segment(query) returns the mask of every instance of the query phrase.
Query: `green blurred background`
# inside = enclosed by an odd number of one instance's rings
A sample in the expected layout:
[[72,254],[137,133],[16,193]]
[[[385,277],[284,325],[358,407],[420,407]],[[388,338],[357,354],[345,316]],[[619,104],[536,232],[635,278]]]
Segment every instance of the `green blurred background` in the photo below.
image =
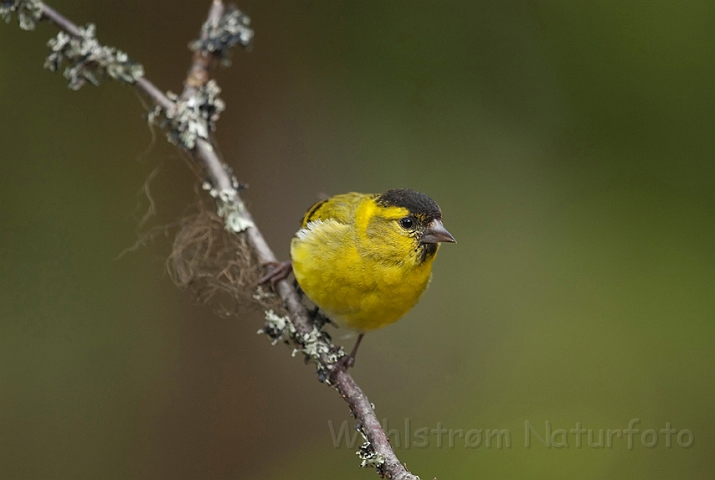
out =
[[[408,186],[428,193],[441,204],[447,226],[460,243],[442,248],[431,287],[418,306],[400,323],[367,336],[353,374],[392,427],[468,429],[507,429],[512,447],[467,448],[458,436],[452,448],[432,434],[427,448],[397,448],[398,457],[423,478],[715,479],[714,346],[715,284],[715,4],[711,1],[369,2],[241,0],[258,34],[252,52],[234,51],[234,66],[217,73],[228,107],[216,132],[225,157],[249,188],[245,196],[266,236],[283,259],[302,212],[320,195]],[[155,145],[134,91],[111,83],[70,92],[62,76],[42,70],[45,43],[56,30],[47,24],[28,34],[14,24],[0,26],[0,349],[0,478],[233,479],[376,479],[374,472],[359,470],[354,448],[334,448],[328,423],[349,420],[347,406],[284,346],[272,347],[259,335],[260,315],[222,319],[173,286],[163,267],[172,239],[161,236],[149,245],[116,259],[136,241],[138,220],[149,206],[141,186],[156,167],[159,173],[150,185],[159,210],[151,225],[173,223],[195,199],[193,175],[158,131]],[[191,57],[184,46],[196,35],[210,1],[58,1],[50,4],[79,23],[96,22],[100,40],[128,51],[160,88],[179,91]],[[571,433],[568,449],[524,444],[526,420],[543,436],[547,420],[554,429],[624,429],[634,417],[639,429],[690,429],[695,440],[687,449],[660,433],[657,446],[646,449],[637,433],[632,450],[618,437],[611,448],[577,447]]]

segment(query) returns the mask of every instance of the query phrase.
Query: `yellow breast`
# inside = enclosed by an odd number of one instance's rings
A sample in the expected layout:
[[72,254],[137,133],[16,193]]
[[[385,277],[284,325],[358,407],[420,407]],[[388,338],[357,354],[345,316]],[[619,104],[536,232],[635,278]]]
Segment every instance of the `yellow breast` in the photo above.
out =
[[[417,302],[429,283],[434,256],[422,261],[416,261],[414,247],[385,239],[381,241],[368,241],[361,233],[359,220],[347,224],[330,218],[308,221],[293,240],[291,246],[291,255],[295,277],[305,294],[327,314],[329,318],[344,327],[361,332],[365,332],[381,328],[396,321],[406,314]],[[357,213],[370,217],[369,205],[360,205]]]

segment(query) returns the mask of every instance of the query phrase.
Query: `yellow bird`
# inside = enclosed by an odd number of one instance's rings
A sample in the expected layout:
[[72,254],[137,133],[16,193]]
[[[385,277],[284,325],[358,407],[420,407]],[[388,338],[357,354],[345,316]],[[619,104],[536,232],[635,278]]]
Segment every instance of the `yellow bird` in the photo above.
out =
[[[435,201],[425,194],[410,189],[394,189],[381,194],[350,193],[337,195],[313,205],[303,217],[301,229],[295,235],[291,243],[292,270],[299,285],[307,297],[321,309],[336,324],[359,333],[355,346],[343,363],[346,367],[351,367],[364,333],[387,326],[404,316],[418,301],[430,281],[432,266],[441,242],[456,242],[443,225],[441,210]],[[260,280],[273,283],[287,276],[291,269],[290,262],[286,262]]]

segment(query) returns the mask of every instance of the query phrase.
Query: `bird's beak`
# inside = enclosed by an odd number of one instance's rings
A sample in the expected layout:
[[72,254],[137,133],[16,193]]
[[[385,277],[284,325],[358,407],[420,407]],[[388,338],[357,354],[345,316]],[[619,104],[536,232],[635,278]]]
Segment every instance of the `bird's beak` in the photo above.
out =
[[440,220],[435,219],[431,222],[421,238],[421,243],[428,244],[436,244],[442,242],[457,243],[453,236],[449,233]]

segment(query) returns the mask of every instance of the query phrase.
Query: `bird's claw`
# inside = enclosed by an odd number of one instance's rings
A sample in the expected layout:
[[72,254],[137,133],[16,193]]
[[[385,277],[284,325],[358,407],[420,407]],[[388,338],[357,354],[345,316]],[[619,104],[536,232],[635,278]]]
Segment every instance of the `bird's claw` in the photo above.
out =
[[338,364],[342,367],[347,371],[348,369],[353,367],[355,363],[355,357],[352,355],[345,355],[338,360]]
[[288,277],[292,271],[292,263],[289,261],[282,262],[270,262],[263,265],[265,266],[273,268],[265,275],[258,280],[258,285],[269,283],[274,287],[276,283]]
[[355,357],[351,355],[344,355],[338,359],[333,365],[330,371],[331,371],[330,375],[331,381],[338,372],[347,372],[348,369],[354,366],[355,362]]

